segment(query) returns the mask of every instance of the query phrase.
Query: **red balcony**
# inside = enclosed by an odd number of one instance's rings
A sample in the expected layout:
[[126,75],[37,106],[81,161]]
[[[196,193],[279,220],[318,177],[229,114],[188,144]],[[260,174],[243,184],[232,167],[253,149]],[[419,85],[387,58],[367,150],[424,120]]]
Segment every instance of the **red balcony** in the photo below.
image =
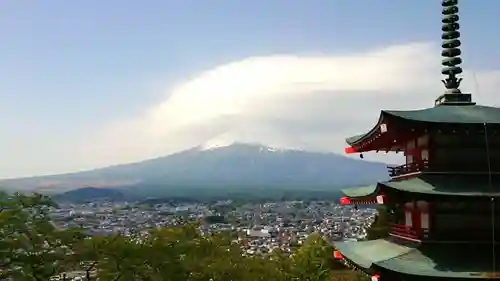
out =
[[423,171],[428,168],[428,161],[423,161],[421,162],[417,162],[408,164],[404,164],[399,166],[388,166],[388,171],[390,176],[393,177],[397,177],[413,173],[418,173]]
[[419,231],[412,228],[403,224],[391,224],[389,235],[394,237],[400,239],[406,240],[414,242],[421,242],[424,237],[426,236],[423,231]]

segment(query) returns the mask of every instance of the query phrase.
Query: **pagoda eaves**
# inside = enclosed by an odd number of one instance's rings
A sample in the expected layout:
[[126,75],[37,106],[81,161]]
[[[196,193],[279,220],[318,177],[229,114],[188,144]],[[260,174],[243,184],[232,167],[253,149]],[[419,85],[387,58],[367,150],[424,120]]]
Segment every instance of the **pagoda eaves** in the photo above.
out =
[[347,138],[346,142],[351,146],[346,149],[346,153],[357,153],[377,150],[378,151],[401,151],[400,145],[415,133],[416,128],[428,129],[429,126],[436,125],[478,125],[483,126],[484,124],[491,125],[500,125],[500,108],[472,104],[467,105],[444,105],[418,110],[399,111],[393,110],[385,110],[381,112],[378,122],[369,132]]
[[[471,247],[467,245],[458,246],[450,244],[426,245],[417,248],[407,245],[394,243],[385,239],[357,242],[342,242],[335,245],[339,253],[335,255],[347,265],[356,269],[378,277],[374,280],[424,280],[428,281],[437,280],[463,280],[478,279],[482,280],[499,279],[500,275],[496,273],[490,256],[481,254],[489,251],[488,245],[484,245]],[[469,255],[472,251],[477,254]]]
[[[500,177],[494,177],[491,183],[488,178],[480,175],[474,176],[466,175],[450,177],[446,175],[430,175],[423,174],[404,180],[392,180],[381,182],[371,185],[355,188],[350,188],[341,190],[342,193],[353,202],[359,201],[360,203],[367,202],[366,204],[381,204],[388,203],[379,198],[377,201],[377,196],[382,196],[386,195],[390,192],[402,192],[417,195],[444,196],[473,196],[490,198],[491,196],[500,197]],[[494,187],[492,192],[491,186]]]

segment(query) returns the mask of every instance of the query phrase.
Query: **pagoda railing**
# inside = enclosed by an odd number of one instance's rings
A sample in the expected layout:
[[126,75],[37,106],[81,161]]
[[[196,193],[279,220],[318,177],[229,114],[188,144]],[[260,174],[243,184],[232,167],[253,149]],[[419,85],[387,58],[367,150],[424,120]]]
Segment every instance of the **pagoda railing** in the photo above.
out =
[[430,233],[428,229],[416,229],[403,224],[389,224],[389,236],[395,239],[406,242],[419,244],[424,243],[437,243],[441,244],[445,243],[450,244],[489,244],[494,243],[500,245],[500,239],[494,239],[490,236],[473,235],[469,236],[471,234],[469,231],[459,230],[455,230],[451,233],[444,234],[437,232]]
[[408,226],[403,224],[391,224],[390,226],[390,230],[389,235],[400,239],[408,240],[416,242],[420,242],[425,239],[426,239],[428,235],[429,234],[422,230],[416,230],[411,227]]
[[423,170],[428,169],[429,165],[428,166],[428,161],[421,161],[423,162],[418,162],[400,165],[401,166],[387,166],[390,177],[396,177],[412,173],[422,172]]

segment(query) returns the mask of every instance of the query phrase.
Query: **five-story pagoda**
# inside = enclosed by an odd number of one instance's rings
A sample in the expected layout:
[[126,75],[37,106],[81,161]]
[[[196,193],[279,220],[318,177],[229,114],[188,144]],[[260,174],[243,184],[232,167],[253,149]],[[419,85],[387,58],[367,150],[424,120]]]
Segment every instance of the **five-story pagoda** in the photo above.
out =
[[434,107],[420,110],[406,111],[382,111],[377,124],[367,133],[349,138],[346,153],[359,153],[374,151],[403,153],[407,161],[404,165],[389,168],[390,180],[366,187],[344,190],[345,197],[341,199],[341,204],[383,203],[389,214],[391,229],[386,238],[368,241],[336,243],[335,257],[342,260],[347,264],[372,276],[372,280],[426,280],[449,279],[455,280],[476,279],[488,280],[500,277],[498,273],[500,248],[496,246],[500,240],[500,153],[500,108],[477,105],[472,101],[471,94],[463,93],[459,89],[461,78],[456,77],[462,73],[457,0],[443,0],[442,48],[443,64],[442,74],[447,76],[443,81],[446,89],[445,93],[436,99]]

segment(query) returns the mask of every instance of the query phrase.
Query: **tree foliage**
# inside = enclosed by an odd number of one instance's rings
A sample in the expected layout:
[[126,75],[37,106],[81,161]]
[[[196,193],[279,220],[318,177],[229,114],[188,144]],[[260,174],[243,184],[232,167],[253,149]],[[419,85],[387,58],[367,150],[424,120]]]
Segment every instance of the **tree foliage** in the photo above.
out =
[[55,205],[49,198],[38,194],[27,196],[20,194],[8,195],[0,192],[0,279],[9,278],[16,281],[49,280],[55,275],[63,276],[63,280],[70,280],[70,272],[79,271],[84,280],[117,281],[205,281],[209,280],[218,281],[257,281],[261,280],[286,281],[360,280],[358,275],[346,270],[332,258],[332,247],[321,236],[313,234],[290,256],[278,250],[262,256],[249,256],[244,254],[241,247],[230,234],[201,235],[196,224],[187,224],[181,227],[154,229],[145,235],[129,236],[116,235],[106,236],[87,236],[79,229],[59,229],[51,221],[48,215],[48,210]]
[[371,225],[367,230],[367,240],[373,240],[387,237],[389,234],[390,225],[389,224],[390,220],[390,215],[388,210],[385,206],[381,205],[377,207],[377,214],[374,219],[373,223]]

